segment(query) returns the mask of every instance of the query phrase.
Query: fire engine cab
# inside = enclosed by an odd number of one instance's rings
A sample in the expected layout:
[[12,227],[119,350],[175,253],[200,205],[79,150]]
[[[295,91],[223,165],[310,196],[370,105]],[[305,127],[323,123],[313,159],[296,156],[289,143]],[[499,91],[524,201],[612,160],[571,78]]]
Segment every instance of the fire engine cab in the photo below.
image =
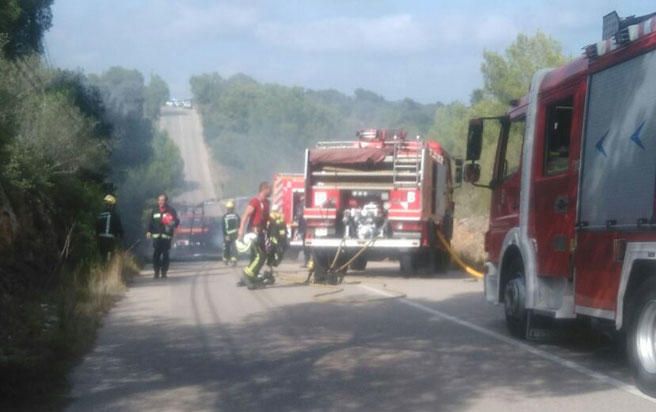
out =
[[450,157],[438,142],[419,139],[407,139],[404,130],[367,129],[357,132],[358,140],[320,142],[317,147],[306,152],[305,173],[305,196],[306,245],[313,254],[316,278],[320,278],[335,269],[343,273],[347,267],[356,270],[364,270],[368,261],[389,258],[400,260],[401,270],[406,274],[412,274],[421,266],[437,270],[445,268],[449,261],[448,254],[438,240],[441,235],[447,243],[451,237],[454,207]]
[[560,319],[587,317],[609,323],[615,329],[626,333],[631,364],[639,387],[647,393],[656,394],[656,15],[619,19],[616,12],[604,17],[604,40],[587,47],[584,56],[560,68],[540,71],[534,74],[528,95],[500,117],[471,119],[468,134],[465,180],[478,185],[481,173],[479,163],[483,139],[491,139],[491,129],[499,130],[491,181],[483,186],[491,190],[490,223],[485,238],[485,246],[488,256],[485,273],[485,294],[488,301],[505,304],[505,316],[510,331],[517,336],[530,338],[531,323],[545,316]]

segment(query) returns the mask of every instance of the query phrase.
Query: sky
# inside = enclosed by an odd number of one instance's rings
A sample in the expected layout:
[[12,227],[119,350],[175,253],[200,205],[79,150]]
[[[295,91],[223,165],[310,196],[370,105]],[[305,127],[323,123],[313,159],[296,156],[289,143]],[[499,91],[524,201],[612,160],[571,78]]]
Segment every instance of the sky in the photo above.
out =
[[534,34],[539,29],[561,42],[566,55],[577,56],[585,45],[601,40],[602,16],[616,9],[621,16],[641,15],[656,11],[654,0],[498,0],[494,1],[450,0],[304,0],[55,0],[53,7],[53,25],[44,38],[48,57],[54,66],[96,74],[114,65],[138,69],[146,76],[155,73],[167,80],[174,98],[190,98],[189,77],[215,71],[225,78],[242,72],[262,82],[298,86],[313,89],[335,89],[350,95],[357,87],[370,90],[392,100],[410,98],[423,103],[459,101],[467,102],[473,89],[483,86],[480,70],[484,50],[503,52],[520,33]]

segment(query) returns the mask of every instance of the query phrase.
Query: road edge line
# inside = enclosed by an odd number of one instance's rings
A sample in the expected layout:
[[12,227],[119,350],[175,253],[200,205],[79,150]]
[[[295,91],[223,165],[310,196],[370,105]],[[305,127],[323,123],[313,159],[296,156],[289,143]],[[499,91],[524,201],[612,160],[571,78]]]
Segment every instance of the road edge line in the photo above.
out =
[[[567,360],[543,350],[532,346],[509,337],[440,311],[404,298],[400,298],[395,300],[406,305],[464,327],[496,340],[516,347],[543,359],[557,364],[633,395],[656,404],[656,399],[655,399],[643,393],[634,386],[602,373],[594,371],[573,361]],[[395,296],[387,292],[361,283],[360,287],[377,294],[388,297]]]

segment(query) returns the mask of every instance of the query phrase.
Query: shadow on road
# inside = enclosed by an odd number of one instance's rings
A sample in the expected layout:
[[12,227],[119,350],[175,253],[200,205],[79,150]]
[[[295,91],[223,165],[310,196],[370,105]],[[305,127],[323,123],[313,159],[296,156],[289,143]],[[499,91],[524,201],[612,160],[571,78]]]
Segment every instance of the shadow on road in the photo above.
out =
[[[102,365],[110,365],[103,373],[103,381],[85,396],[85,405],[121,406],[125,399],[147,397],[152,393],[170,393],[171,398],[181,391],[196,390],[199,405],[188,405],[190,409],[209,403],[217,410],[378,410],[462,410],[481,397],[512,400],[520,398],[562,397],[607,390],[607,386],[584,375],[566,370],[553,363],[519,351],[510,346],[415,310],[392,299],[356,304],[339,302],[321,303],[314,302],[277,307],[248,317],[238,324],[224,323],[209,294],[198,293],[196,299],[210,302],[212,323],[202,326],[184,326],[163,317],[150,324],[136,323],[128,318],[114,326],[130,350],[103,351]],[[466,293],[438,303],[440,310],[448,313],[461,311],[469,303],[480,302],[480,294]],[[571,347],[583,354],[600,350],[598,346],[581,345],[578,350],[575,342]],[[193,276],[172,277],[167,282],[192,282]],[[255,291],[263,301],[273,291]],[[437,302],[414,300],[421,305],[434,306]],[[205,273],[198,276],[223,276],[219,274]],[[619,355],[610,348],[610,357]],[[193,301],[194,311],[200,302]]]

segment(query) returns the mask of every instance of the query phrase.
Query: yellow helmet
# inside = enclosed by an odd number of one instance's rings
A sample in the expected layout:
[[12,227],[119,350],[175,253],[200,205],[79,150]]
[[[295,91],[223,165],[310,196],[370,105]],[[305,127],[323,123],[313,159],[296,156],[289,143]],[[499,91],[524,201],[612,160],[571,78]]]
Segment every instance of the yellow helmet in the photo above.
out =
[[111,205],[115,205],[117,202],[117,198],[110,194],[107,194],[103,199],[105,203]]
[[225,207],[228,209],[234,209],[235,205],[235,203],[233,199],[230,199],[226,201]]

